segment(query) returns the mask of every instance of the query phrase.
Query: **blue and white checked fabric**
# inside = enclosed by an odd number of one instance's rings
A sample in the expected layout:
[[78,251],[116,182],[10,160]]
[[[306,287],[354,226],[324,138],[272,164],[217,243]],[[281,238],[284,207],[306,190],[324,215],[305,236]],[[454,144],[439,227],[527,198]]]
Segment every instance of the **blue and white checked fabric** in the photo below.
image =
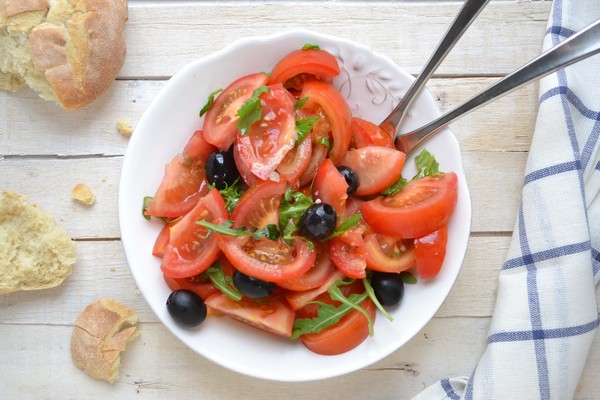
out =
[[[490,327],[485,352],[470,377],[444,379],[417,395],[413,400],[474,399],[573,399],[599,322],[595,288],[600,278],[600,56],[595,56],[551,75],[540,81],[539,111],[523,184],[522,201],[508,255],[499,276],[497,300]],[[553,6],[543,44],[544,49],[548,49],[600,18],[600,0],[555,0]]]

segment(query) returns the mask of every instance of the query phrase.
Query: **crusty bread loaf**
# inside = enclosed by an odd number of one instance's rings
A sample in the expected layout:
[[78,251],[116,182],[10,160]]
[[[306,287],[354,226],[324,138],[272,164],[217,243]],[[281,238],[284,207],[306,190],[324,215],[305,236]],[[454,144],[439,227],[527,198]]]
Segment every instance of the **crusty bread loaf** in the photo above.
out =
[[71,339],[71,354],[74,363],[92,377],[106,380],[112,384],[118,377],[120,366],[120,353],[124,351],[128,342],[137,336],[137,318],[134,311],[111,299],[101,299],[87,306],[77,318]]
[[125,24],[127,20],[127,0],[0,0],[0,89],[15,91],[26,85],[37,91],[42,98],[56,102],[67,110],[78,109],[90,103],[107,90],[114,80],[124,61],[126,48],[125,39]]
[[75,246],[66,231],[57,225],[53,217],[38,207],[29,203],[26,197],[10,191],[5,190],[0,200],[0,293],[8,293],[20,290],[31,290],[44,289],[56,286],[63,282],[65,278],[71,274],[72,266],[76,262]]

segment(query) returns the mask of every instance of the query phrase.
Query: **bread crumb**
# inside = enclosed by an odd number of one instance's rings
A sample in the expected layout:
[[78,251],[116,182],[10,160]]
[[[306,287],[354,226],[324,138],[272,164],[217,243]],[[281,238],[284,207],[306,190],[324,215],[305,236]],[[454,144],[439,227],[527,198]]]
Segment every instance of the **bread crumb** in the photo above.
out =
[[138,319],[134,311],[124,306],[115,300],[111,299],[100,299],[86,307],[76,320],[70,346],[72,359],[75,365],[91,376],[97,379],[102,379],[112,383],[118,378],[120,365],[120,353],[125,351],[127,343],[137,336],[137,326]]
[[123,119],[118,119],[116,125],[118,130],[123,136],[127,136],[127,137],[131,136],[133,132],[133,128],[131,124],[127,121]]
[[86,185],[82,183],[78,183],[72,190],[71,194],[73,199],[83,204],[90,206],[95,203],[95,195],[91,189]]

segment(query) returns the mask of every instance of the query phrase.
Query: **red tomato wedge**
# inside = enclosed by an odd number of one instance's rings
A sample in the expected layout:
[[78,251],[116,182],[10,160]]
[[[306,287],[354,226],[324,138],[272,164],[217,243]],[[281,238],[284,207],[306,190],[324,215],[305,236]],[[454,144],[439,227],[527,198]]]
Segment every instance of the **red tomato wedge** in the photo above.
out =
[[410,182],[400,191],[393,196],[381,196],[373,200],[362,202],[361,209],[364,221],[376,232],[399,238],[420,238],[441,228],[447,224],[454,210],[457,199],[457,175],[453,172],[417,179]]
[[259,97],[261,103],[262,115],[260,120],[252,124],[248,132],[243,135],[238,131],[235,143],[241,160],[251,172],[259,178],[264,180],[271,179],[277,167],[288,153],[294,146],[297,136],[294,113],[294,98],[279,84],[269,86],[269,93],[262,93]]
[[209,143],[222,150],[228,150],[236,138],[238,131],[236,124],[238,120],[237,113],[246,100],[252,96],[254,90],[267,84],[268,78],[265,73],[257,73],[245,76],[233,82],[217,96],[212,106],[205,115],[204,126],[204,139]]
[[446,255],[447,235],[447,226],[443,226],[443,227],[421,238],[415,239],[414,243],[416,262],[416,266],[417,272],[421,278],[428,279],[434,278],[439,272],[443,264]]
[[332,260],[338,269],[347,276],[352,278],[361,279],[366,277],[366,250],[364,242],[360,233],[347,233],[341,236],[335,237],[330,240],[330,252]]
[[184,278],[176,279],[164,276],[165,281],[170,289],[173,291],[180,290],[188,290],[198,294],[201,298],[205,300],[212,295],[216,293],[220,293],[219,289],[215,288],[211,282],[204,281],[198,276],[188,278]]
[[165,175],[153,198],[146,203],[145,215],[158,217],[175,218],[179,217],[189,212],[208,191],[208,185],[205,175],[204,162],[187,158],[179,153],[165,168]]
[[309,74],[320,80],[329,80],[340,74],[340,72],[337,60],[328,52],[317,49],[307,49],[294,51],[283,57],[275,66],[271,72],[269,83],[280,83],[284,84],[290,79],[301,74]]
[[409,269],[415,265],[415,249],[411,240],[406,241],[375,233],[370,233],[365,236],[366,256],[367,267],[371,270],[392,273],[399,273]]
[[282,180],[278,182],[270,181],[262,181],[251,187],[241,196],[233,212],[231,217],[234,222],[233,227],[245,226],[249,228],[262,228],[270,224],[278,225],[279,221],[279,207],[283,196],[286,190],[286,181]]
[[295,238],[290,245],[280,240],[271,240],[267,239],[257,240],[246,237],[235,237],[219,235],[219,246],[228,259],[236,269],[249,276],[269,282],[277,282],[300,277],[311,268],[315,261],[316,255],[315,251],[311,250],[303,239]]
[[391,135],[386,131],[377,125],[373,123],[357,117],[352,117],[351,126],[354,143],[356,148],[360,148],[370,146],[378,146],[396,149]]
[[345,275],[340,271],[336,269],[328,278],[323,285],[309,290],[303,291],[290,291],[285,294],[286,299],[294,311],[301,309],[306,306],[310,302],[314,300],[319,296],[324,293],[333,285],[336,280],[345,278]]
[[278,286],[293,291],[305,291],[320,287],[324,285],[336,271],[336,267],[332,262],[330,258],[328,246],[324,245],[316,244],[315,249],[317,253],[314,265],[304,274],[298,278],[278,282]]
[[216,150],[216,147],[207,142],[204,138],[204,135],[202,130],[195,131],[183,150],[183,155],[184,157],[205,162],[209,155]]
[[173,278],[185,278],[197,275],[207,269],[217,258],[220,252],[217,241],[216,235],[210,234],[207,229],[195,222],[203,219],[209,222],[216,222],[227,217],[224,200],[217,189],[213,189],[204,197],[198,203],[191,211],[173,225],[170,231],[170,239],[165,249],[161,269],[164,275]]
[[311,159],[312,151],[312,142],[310,137],[306,137],[300,144],[289,151],[278,166],[277,170],[281,175],[285,175],[288,182],[293,183],[297,182],[306,170]]
[[331,205],[335,210],[338,215],[345,215],[348,184],[344,178],[330,159],[325,159],[317,171],[313,184],[313,199],[316,201],[320,201]]
[[206,305],[212,309],[222,314],[226,315],[246,324],[250,325],[267,332],[286,337],[291,337],[295,314],[282,300],[278,299],[267,301],[257,302],[244,297],[239,301],[235,301],[221,293],[217,293],[206,299]]
[[312,182],[315,177],[317,171],[319,167],[325,159],[327,155],[328,149],[323,145],[313,143],[310,159],[306,168],[303,174],[299,178],[299,186],[301,187],[308,184]]
[[242,160],[240,155],[237,146],[233,145],[233,155],[236,167],[242,179],[247,186],[251,187],[262,180],[252,173],[252,171],[245,164]]
[[331,85],[331,84],[319,81],[309,81],[305,83],[301,93],[300,98],[309,98],[302,110],[311,115],[316,115],[327,120],[331,129],[332,146],[329,152],[329,157],[335,165],[340,162],[348,149],[352,135],[351,128],[351,111],[345,100],[336,88]]
[[381,147],[370,146],[357,149],[350,149],[340,163],[340,165],[347,166],[356,172],[358,179],[358,187],[355,194],[359,196],[365,196],[377,194],[386,189],[397,181],[401,176],[406,157],[404,153],[396,149]]
[[170,238],[170,225],[166,223],[161,230],[158,235],[152,250],[152,255],[161,258],[165,255],[164,254],[165,250]]

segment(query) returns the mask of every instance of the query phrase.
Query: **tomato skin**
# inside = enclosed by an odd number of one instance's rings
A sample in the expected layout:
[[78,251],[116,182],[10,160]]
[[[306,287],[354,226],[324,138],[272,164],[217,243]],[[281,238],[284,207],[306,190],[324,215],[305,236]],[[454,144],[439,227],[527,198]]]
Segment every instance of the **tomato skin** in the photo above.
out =
[[316,49],[308,49],[306,50],[297,50],[290,53],[283,57],[275,66],[271,72],[269,83],[281,83],[285,85],[286,82],[297,75],[304,74],[309,74],[320,80],[329,80],[338,75],[340,71],[337,60],[329,53],[325,51]]
[[153,247],[152,254],[154,256],[161,258],[164,256],[165,249],[169,242],[170,236],[170,224],[165,224],[159,233]]
[[255,73],[240,78],[232,83],[217,96],[212,106],[205,115],[204,126],[204,138],[207,142],[220,149],[225,151],[229,149],[234,141],[238,132],[237,125],[238,117],[236,114],[245,101],[252,96],[254,90],[267,84],[268,78],[265,73]]
[[[302,343],[310,350],[318,354],[325,355],[338,355],[350,351],[362,343],[369,335],[368,322],[365,316],[359,310],[352,310],[346,315],[336,324],[325,329],[318,333],[305,334],[300,336]],[[360,305],[369,315],[374,322],[376,316],[376,309],[374,303],[367,297]]]
[[414,243],[416,263],[416,270],[420,277],[424,279],[430,279],[435,277],[439,272],[443,264],[445,258],[447,241],[447,225],[421,238],[415,239]]
[[191,291],[197,294],[204,300],[216,293],[220,293],[219,289],[215,288],[212,284],[213,283],[201,281],[198,276],[194,277],[175,279],[164,275],[164,279],[170,289],[174,291],[183,289]]
[[358,242],[349,243],[341,237],[335,237],[330,240],[330,252],[332,260],[338,269],[344,273],[347,276],[352,278],[361,279],[366,277],[366,249],[361,237]]
[[266,181],[261,181],[248,189],[240,198],[232,213],[231,218],[234,222],[233,227],[245,226],[249,228],[262,228],[268,224],[279,224],[279,207],[282,197],[286,190],[286,181],[283,179],[277,182],[268,180]]
[[457,199],[457,175],[453,172],[422,178],[410,182],[399,192],[393,196],[388,197],[380,196],[375,199],[363,202],[361,208],[363,219],[375,232],[398,238],[420,238],[439,229],[447,224],[454,210]]
[[308,81],[304,85],[300,98],[308,98],[307,102],[302,109],[309,114],[316,109],[321,109],[331,128],[332,146],[329,152],[329,157],[335,165],[340,162],[348,149],[352,135],[351,130],[351,111],[345,100],[336,88],[328,83],[317,81]]
[[165,174],[153,198],[146,203],[145,215],[158,217],[175,218],[179,217],[189,212],[208,191],[208,183],[205,176],[204,162],[186,158],[181,154],[177,154],[165,167]]
[[[370,233],[365,236],[366,256],[367,267],[371,270],[390,273],[399,273],[409,269],[415,265],[415,247],[411,240],[404,241],[374,233]],[[386,251],[386,245],[392,247],[392,251]],[[403,249],[398,249],[399,246]]]
[[299,186],[301,187],[308,184],[312,182],[315,177],[317,171],[319,167],[323,162],[326,159],[328,150],[324,145],[316,144],[313,143],[310,159],[306,168],[303,174],[299,178]]
[[175,224],[171,227],[169,242],[165,249],[161,269],[163,274],[171,278],[185,278],[197,275],[207,269],[217,258],[220,253],[216,235],[209,235],[206,228],[195,223],[197,221],[203,219],[213,222],[226,218],[227,214],[224,201],[217,189],[212,189],[206,196],[201,199],[193,209]]
[[345,278],[345,275],[339,270],[335,269],[322,286],[303,291],[288,291],[285,295],[286,299],[293,310],[296,311],[304,307],[309,303],[327,291],[337,280]]
[[[277,167],[277,170],[280,174],[285,176],[288,182],[292,184],[297,182],[304,173],[309,165],[312,153],[312,145],[310,137],[306,137],[300,144],[289,151]],[[299,182],[296,186],[300,186]]]
[[213,152],[217,150],[217,148],[209,143],[204,139],[204,134],[202,130],[196,130],[193,134],[183,150],[183,156],[187,158],[201,161],[205,162],[209,155]]
[[233,155],[236,166],[239,172],[242,179],[247,186],[251,187],[259,182],[263,181],[252,173],[252,171],[246,165],[241,158],[239,151],[237,146],[233,146]]
[[301,276],[297,278],[278,282],[278,286],[291,291],[307,291],[324,285],[334,273],[336,269],[330,258],[328,246],[319,243],[315,244],[316,258],[314,265],[305,273]]
[[249,276],[269,282],[277,282],[289,279],[298,278],[311,268],[315,261],[316,256],[316,252],[309,249],[307,244],[303,239],[295,238],[292,244],[295,249],[295,255],[292,261],[288,262],[283,262],[278,264],[262,261],[254,257],[245,250],[251,243],[251,239],[243,237],[235,237],[220,235],[216,235],[218,239],[219,246],[227,258],[235,268]]
[[358,178],[358,187],[355,193],[358,196],[367,196],[377,194],[394,184],[401,176],[406,157],[404,153],[398,150],[384,147],[369,146],[361,148],[349,150],[346,154],[340,165],[346,166],[354,170]]
[[295,101],[289,92],[285,90],[281,84],[269,85],[269,93],[263,93],[259,96],[262,110],[262,116],[260,120],[252,124],[248,132],[243,135],[238,131],[235,143],[241,160],[252,173],[262,180],[274,178],[274,172],[289,151],[293,149],[297,136],[294,114]]
[[325,159],[317,171],[313,184],[313,200],[323,202],[331,205],[335,210],[338,215],[345,215],[348,184],[344,178],[330,159]]
[[396,149],[391,135],[379,126],[369,121],[357,117],[353,117],[351,123],[352,135],[356,148],[361,148],[369,146],[376,146]]
[[210,308],[244,323],[270,333],[285,337],[291,337],[295,314],[281,299],[274,299],[269,301],[257,302],[245,297],[239,301],[235,301],[220,292],[210,296],[206,301],[206,305]]

